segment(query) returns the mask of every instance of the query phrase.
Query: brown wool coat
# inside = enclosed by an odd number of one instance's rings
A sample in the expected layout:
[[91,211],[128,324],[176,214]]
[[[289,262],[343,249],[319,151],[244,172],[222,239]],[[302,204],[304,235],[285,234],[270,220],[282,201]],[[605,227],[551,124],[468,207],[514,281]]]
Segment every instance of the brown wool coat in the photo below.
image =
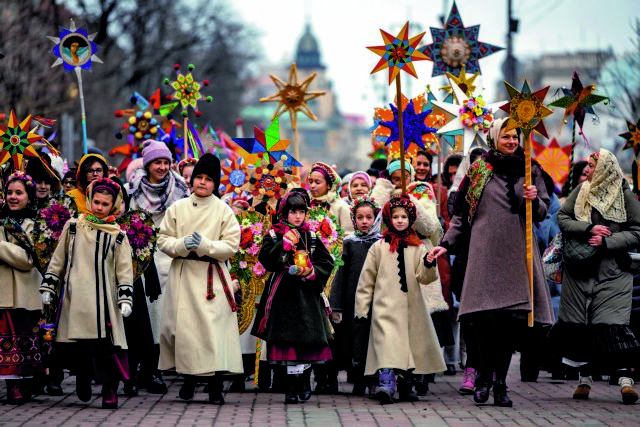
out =
[[[531,307],[526,260],[525,237],[525,205],[523,195],[524,176],[513,185],[520,205],[519,213],[511,213],[505,180],[495,174],[484,188],[473,223],[469,230],[465,219],[455,214],[451,220],[449,229],[443,239],[442,244],[454,255],[465,240],[464,233],[470,233],[468,260],[460,303],[459,316],[476,312],[499,309],[530,311]],[[535,239],[533,239],[534,316],[536,323],[553,324],[554,318],[548,287],[545,279],[540,255]],[[542,221],[546,216],[549,200],[540,170],[535,165],[532,172],[533,184],[537,187],[538,201],[534,203],[533,222]]]
[[[41,298],[38,290],[41,280],[41,276],[34,266],[33,261],[26,251],[19,246],[13,236],[2,227],[0,235],[0,308],[23,308],[29,310],[41,310]],[[22,224],[23,229],[29,236],[35,224],[29,219],[25,219]]]

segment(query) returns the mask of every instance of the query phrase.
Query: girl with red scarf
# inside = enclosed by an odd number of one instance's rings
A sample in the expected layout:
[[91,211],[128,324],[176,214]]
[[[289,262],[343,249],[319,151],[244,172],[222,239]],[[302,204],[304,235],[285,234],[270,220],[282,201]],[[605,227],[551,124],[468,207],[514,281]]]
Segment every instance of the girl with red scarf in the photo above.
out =
[[417,401],[418,397],[411,392],[411,375],[440,372],[446,369],[439,343],[431,318],[429,309],[425,303],[420,286],[436,283],[438,279],[436,268],[426,268],[424,260],[427,250],[412,226],[416,219],[416,206],[406,194],[389,199],[383,210],[383,220],[387,228],[382,239],[373,244],[369,251],[361,273],[356,293],[355,316],[356,322],[364,322],[371,314],[371,327],[365,371],[365,375],[378,375],[378,388],[375,397],[382,403],[393,403],[397,375],[400,401]]

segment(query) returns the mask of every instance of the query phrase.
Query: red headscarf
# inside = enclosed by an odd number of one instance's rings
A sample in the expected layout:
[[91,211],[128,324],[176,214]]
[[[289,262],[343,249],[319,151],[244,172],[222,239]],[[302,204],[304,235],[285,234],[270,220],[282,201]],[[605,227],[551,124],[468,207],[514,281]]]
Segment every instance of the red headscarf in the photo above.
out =
[[[416,220],[417,216],[416,207],[410,199],[408,195],[402,195],[391,198],[384,206],[383,211],[383,221],[387,227],[383,234],[385,241],[390,244],[390,251],[394,252],[402,245],[403,247],[414,246],[420,246],[422,242],[416,232],[412,227]],[[409,218],[409,225],[404,231],[397,231],[392,224],[392,210],[397,207],[405,208]]]

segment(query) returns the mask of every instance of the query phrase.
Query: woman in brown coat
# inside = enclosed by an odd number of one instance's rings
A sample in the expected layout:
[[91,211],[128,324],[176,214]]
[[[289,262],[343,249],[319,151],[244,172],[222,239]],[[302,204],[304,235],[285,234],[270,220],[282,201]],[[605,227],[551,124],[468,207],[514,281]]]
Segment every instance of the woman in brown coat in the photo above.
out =
[[480,356],[474,396],[475,403],[484,403],[488,400],[490,388],[494,386],[494,405],[510,407],[512,403],[507,394],[506,378],[514,348],[514,339],[518,333],[516,328],[526,325],[527,313],[533,309],[535,321],[542,324],[552,324],[553,315],[548,288],[543,274],[540,256],[534,240],[533,256],[534,302],[530,301],[525,248],[525,199],[532,200],[534,221],[539,222],[545,218],[549,201],[540,166],[534,162],[532,166],[533,186],[524,186],[525,154],[519,143],[519,133],[515,130],[505,130],[507,119],[497,119],[492,123],[488,138],[490,151],[472,165],[460,186],[449,229],[440,245],[429,253],[428,262],[448,252],[455,254],[468,245],[468,260],[459,309],[459,320],[468,323],[478,337]]

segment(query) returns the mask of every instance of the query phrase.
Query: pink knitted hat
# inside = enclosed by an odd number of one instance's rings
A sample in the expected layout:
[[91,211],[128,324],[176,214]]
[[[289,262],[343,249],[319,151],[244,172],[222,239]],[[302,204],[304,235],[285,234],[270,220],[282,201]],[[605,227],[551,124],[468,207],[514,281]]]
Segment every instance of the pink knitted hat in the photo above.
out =
[[164,142],[149,139],[143,142],[143,166],[145,167],[149,164],[155,160],[160,159],[167,159],[170,161],[172,160],[172,156],[171,152],[168,148]]

